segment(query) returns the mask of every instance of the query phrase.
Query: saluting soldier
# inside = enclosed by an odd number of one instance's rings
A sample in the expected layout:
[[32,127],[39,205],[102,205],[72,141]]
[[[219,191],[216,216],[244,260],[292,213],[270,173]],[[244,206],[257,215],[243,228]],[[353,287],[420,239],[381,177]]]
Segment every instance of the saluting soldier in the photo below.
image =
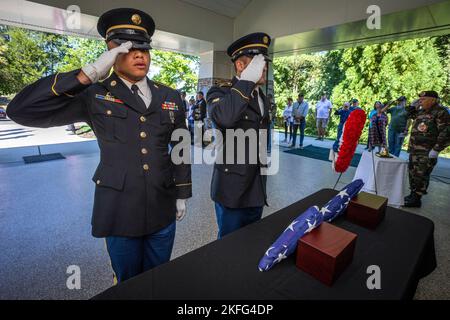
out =
[[[267,135],[260,135],[260,131],[269,129],[269,102],[259,86],[266,84],[266,76],[268,56],[268,48],[270,44],[270,37],[264,33],[252,33],[238,40],[229,46],[227,52],[234,64],[236,75],[230,83],[212,87],[207,94],[211,117],[223,137],[223,145],[222,149],[223,163],[216,162],[212,176],[211,195],[214,202],[219,232],[218,238],[260,219],[267,200],[265,186],[267,177],[261,174],[261,168],[266,165],[258,156],[261,146],[267,143]],[[227,151],[226,129],[241,130],[245,132],[254,131],[258,140],[256,144],[258,150],[256,155],[251,154],[253,147],[249,141],[245,141],[245,150],[238,150],[238,143],[234,143],[234,150]],[[238,163],[237,159],[239,155],[245,160],[243,164]],[[256,157],[258,161],[249,161],[252,157]],[[232,157],[226,153],[234,152]]]
[[421,197],[427,193],[431,172],[436,164],[440,152],[450,145],[450,116],[446,109],[439,105],[439,97],[437,91],[425,91],[419,94],[419,100],[407,108],[408,116],[414,120],[412,127],[408,150],[409,154],[409,179],[411,192],[409,196],[405,197],[405,207],[421,207]]
[[[105,238],[116,280],[123,281],[169,260],[173,245],[177,220],[181,220],[186,212],[185,199],[191,197],[191,169],[189,164],[173,165],[168,144],[176,145],[171,140],[172,131],[178,128],[185,128],[185,111],[178,91],[152,81],[147,78],[150,62],[151,38],[155,29],[154,20],[146,13],[136,9],[122,8],[108,11],[99,18],[97,28],[101,36],[105,38],[108,49],[97,61],[78,70],[52,75],[39,80],[21,91],[8,106],[8,114],[15,122],[25,125],[44,128],[65,125],[76,122],[87,122],[95,132],[100,150],[100,162],[93,178],[96,185],[92,221],[92,236]],[[106,80],[100,81],[109,75],[112,66],[115,70]]]

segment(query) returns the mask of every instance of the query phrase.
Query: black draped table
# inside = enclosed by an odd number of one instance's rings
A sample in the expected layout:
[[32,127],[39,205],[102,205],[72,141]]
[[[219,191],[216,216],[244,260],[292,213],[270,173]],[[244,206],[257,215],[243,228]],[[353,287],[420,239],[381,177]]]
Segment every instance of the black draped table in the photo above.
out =
[[[433,271],[436,266],[434,243],[434,223],[426,218],[390,207],[387,208],[386,217],[375,231],[358,226],[342,218],[337,219],[333,224],[358,235],[353,261],[331,288],[295,267],[295,254],[275,266],[272,270],[265,272],[258,271],[258,262],[268,248],[295,217],[313,205],[322,206],[338,192],[330,189],[324,189],[312,195],[272,214],[262,220],[237,231],[219,240],[213,242],[111,288],[94,297],[94,299],[152,299],[159,300],[250,299],[267,299],[281,300],[294,299],[413,299],[419,280]],[[369,290],[367,286],[368,273],[367,268],[373,265],[379,266],[381,273],[381,289]]]

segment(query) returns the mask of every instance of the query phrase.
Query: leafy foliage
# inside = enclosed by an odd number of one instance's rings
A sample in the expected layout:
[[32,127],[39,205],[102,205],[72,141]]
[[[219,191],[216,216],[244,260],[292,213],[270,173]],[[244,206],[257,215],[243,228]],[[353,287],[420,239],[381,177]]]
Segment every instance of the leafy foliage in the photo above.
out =
[[[14,94],[42,77],[57,72],[65,72],[80,68],[89,63],[95,61],[106,48],[104,41],[93,39],[81,38],[64,35],[47,33],[12,27],[0,26],[0,34],[8,34],[10,41],[0,36],[0,95]],[[152,50],[151,55],[153,60],[151,70],[158,70],[153,79],[169,86],[191,92],[196,91],[197,83],[197,72],[199,65],[199,58],[194,56],[156,50]]]
[[177,88],[187,92],[192,92],[196,91],[198,79],[198,74],[194,71],[198,70],[199,64],[199,57],[165,51],[156,51],[152,51],[152,64],[159,69],[159,72],[153,76],[153,80],[163,83],[174,88]]
[[[417,98],[417,94],[424,90],[435,90],[442,96],[441,103],[448,106],[450,102],[450,35],[439,37],[423,38],[336,50],[308,55],[304,54],[288,57],[276,58],[273,65],[274,73],[275,96],[278,108],[278,116],[281,116],[289,96],[295,100],[298,93],[302,91],[310,105],[310,109],[307,121],[306,134],[316,134],[314,112],[315,106],[322,92],[327,92],[335,109],[341,107],[344,102],[356,98],[360,101],[360,105],[366,112],[370,111],[377,100],[384,102],[397,99],[401,95],[405,95],[410,103]],[[329,124],[329,136],[336,137],[337,131],[337,126],[339,119],[333,115]],[[363,133],[362,140],[367,140],[367,126]]]

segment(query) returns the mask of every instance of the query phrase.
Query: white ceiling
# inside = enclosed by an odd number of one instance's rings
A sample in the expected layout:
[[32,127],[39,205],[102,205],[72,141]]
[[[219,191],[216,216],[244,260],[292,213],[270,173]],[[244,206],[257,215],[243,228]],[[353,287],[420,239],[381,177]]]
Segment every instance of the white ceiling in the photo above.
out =
[[[67,14],[65,10],[28,1],[17,1],[0,0],[0,24],[10,25],[27,28],[40,31],[71,35],[98,39],[102,39],[98,33],[96,27],[98,18],[94,16],[81,13],[80,18],[80,24],[77,28],[69,29],[65,21]],[[213,50],[213,43],[198,39],[184,36],[159,30],[156,30],[152,40],[152,44],[153,48],[163,50],[179,52],[194,55],[196,55]]]
[[233,18],[237,17],[242,11],[252,0],[179,0],[202,8],[203,8],[228,17]]

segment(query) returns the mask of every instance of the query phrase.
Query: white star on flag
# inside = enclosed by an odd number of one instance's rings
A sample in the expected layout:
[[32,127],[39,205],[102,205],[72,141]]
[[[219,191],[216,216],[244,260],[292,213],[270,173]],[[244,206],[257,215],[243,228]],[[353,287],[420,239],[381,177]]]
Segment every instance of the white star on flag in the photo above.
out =
[[266,252],[265,255],[269,256],[269,254],[270,250],[274,249],[274,247],[270,247]]
[[340,198],[343,199],[344,197],[348,197],[350,195],[348,194],[346,189],[343,190],[338,193],[338,196],[342,197]]
[[305,233],[309,233],[310,232],[316,227],[316,222],[317,222],[315,219],[313,225],[312,223],[311,225],[310,220],[306,219],[308,220],[306,220],[308,224],[308,228],[305,232]]
[[287,258],[286,253],[287,253],[287,249],[283,252],[279,253],[277,258],[274,260],[274,264],[277,263],[278,263]]
[[293,227],[295,227],[293,226],[299,222],[297,221],[293,221],[285,230],[286,232],[289,228],[291,231],[294,231]]
[[331,211],[327,208],[329,207],[324,206],[326,207],[323,207],[320,209],[320,213],[323,215],[327,214],[325,213],[330,213]]

